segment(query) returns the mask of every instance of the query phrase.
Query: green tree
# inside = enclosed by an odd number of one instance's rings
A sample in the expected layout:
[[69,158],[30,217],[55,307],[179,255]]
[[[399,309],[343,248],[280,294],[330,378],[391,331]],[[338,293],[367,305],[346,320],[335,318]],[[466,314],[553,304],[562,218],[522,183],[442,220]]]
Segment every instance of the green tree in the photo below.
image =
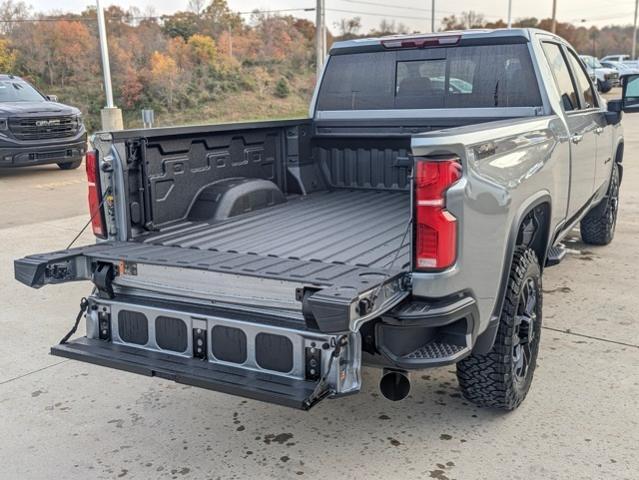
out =
[[180,37],[186,41],[199,30],[199,16],[192,12],[179,11],[172,15],[166,15],[162,17],[163,23],[162,31],[171,38]]
[[291,92],[290,89],[289,84],[285,77],[281,77],[276,84],[274,93],[276,97],[281,98],[285,98],[289,96]]

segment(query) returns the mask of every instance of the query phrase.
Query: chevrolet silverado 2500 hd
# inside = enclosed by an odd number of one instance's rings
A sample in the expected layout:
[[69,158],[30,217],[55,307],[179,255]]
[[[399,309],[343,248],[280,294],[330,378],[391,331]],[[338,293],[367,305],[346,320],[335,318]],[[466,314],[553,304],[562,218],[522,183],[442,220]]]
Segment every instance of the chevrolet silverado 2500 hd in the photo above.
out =
[[599,96],[575,50],[558,37],[535,29],[458,32],[336,42],[315,91],[308,119],[98,133],[86,160],[92,228],[99,241],[94,245],[27,257],[15,262],[16,279],[32,287],[78,280],[91,280],[96,288],[82,303],[75,326],[84,313],[87,335],[52,347],[55,355],[304,409],[327,397],[336,397],[360,391],[362,364],[382,368],[380,387],[386,397],[396,401],[409,394],[408,371],[456,363],[462,393],[477,405],[511,409],[519,405],[530,387],[539,346],[542,317],[542,270],[563,258],[562,238],[578,223],[585,243],[603,245],[613,240],[623,159],[622,112],[639,108],[639,77],[625,78],[624,99],[607,103]]

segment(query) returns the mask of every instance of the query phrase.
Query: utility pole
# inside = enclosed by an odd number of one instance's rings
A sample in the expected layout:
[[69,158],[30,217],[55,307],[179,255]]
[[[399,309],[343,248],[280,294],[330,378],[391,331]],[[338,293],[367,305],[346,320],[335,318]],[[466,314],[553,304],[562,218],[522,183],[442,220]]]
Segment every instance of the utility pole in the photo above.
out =
[[554,35],[556,32],[556,16],[557,0],[553,0],[552,13],[552,28],[551,30]]
[[318,80],[320,77],[326,53],[326,38],[325,15],[325,0],[316,0],[316,61],[317,69],[316,71]]
[[434,33],[435,33],[435,0],[432,0],[431,11],[431,32]]
[[100,5],[100,0],[96,0],[98,28],[101,55],[104,81],[104,88],[106,99],[106,107],[101,110],[102,131],[122,130],[123,126],[122,113],[120,109],[114,106],[110,67],[104,12]]
[[632,46],[632,50],[631,59],[636,61],[637,32],[638,28],[638,18],[639,0],[636,0],[635,3],[634,26],[633,31]]
[[508,0],[508,17],[507,28],[512,28],[512,0]]

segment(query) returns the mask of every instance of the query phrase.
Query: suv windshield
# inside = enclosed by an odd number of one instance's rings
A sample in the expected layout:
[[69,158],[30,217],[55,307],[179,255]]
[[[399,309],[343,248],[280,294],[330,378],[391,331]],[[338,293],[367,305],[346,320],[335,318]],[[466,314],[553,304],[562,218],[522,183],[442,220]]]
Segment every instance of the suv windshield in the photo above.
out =
[[40,102],[45,101],[44,97],[28,83],[18,80],[0,80],[0,102]]
[[528,107],[541,106],[542,102],[527,44],[499,45],[467,46],[442,48],[399,50],[335,55],[330,57],[319,92],[317,108],[325,111],[336,110],[415,109],[455,108]]

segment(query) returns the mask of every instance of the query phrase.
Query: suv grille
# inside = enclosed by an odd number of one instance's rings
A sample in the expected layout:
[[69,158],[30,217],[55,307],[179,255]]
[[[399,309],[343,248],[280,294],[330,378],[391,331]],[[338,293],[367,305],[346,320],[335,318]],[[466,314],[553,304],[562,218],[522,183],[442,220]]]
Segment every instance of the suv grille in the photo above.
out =
[[32,140],[58,138],[70,137],[77,134],[81,124],[71,115],[66,116],[48,117],[9,118],[9,128],[17,140]]

